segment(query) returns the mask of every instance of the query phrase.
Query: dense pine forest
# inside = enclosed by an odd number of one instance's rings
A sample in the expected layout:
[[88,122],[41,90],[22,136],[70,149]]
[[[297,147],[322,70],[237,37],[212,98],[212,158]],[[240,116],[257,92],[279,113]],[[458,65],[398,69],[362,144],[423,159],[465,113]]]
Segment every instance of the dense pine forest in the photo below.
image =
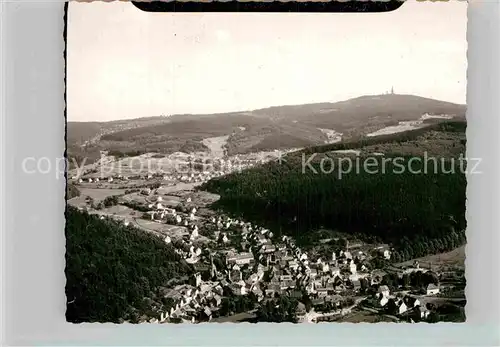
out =
[[124,321],[137,322],[143,317],[156,317],[155,310],[160,309],[165,310],[170,303],[165,300],[160,290],[173,278],[180,279],[185,278],[192,273],[191,267],[182,261],[172,248],[160,239],[135,228],[107,219],[102,220],[95,216],[68,206],[66,213],[66,293],[68,302],[66,314],[67,321],[75,323],[84,322],[120,322]]
[[333,162],[333,167],[320,169],[321,163],[316,161],[304,170],[304,160],[299,156],[314,153],[326,153],[333,150],[360,148],[375,144],[399,143],[411,142],[418,146],[415,141],[430,131],[446,134],[461,134],[448,146],[458,152],[465,151],[465,122],[447,122],[422,129],[380,138],[369,139],[356,143],[341,143],[309,149],[287,157],[282,162],[274,162],[210,181],[200,188],[222,195],[217,206],[231,213],[269,226],[278,234],[291,234],[299,240],[321,228],[331,228],[363,238],[367,241],[381,241],[391,243],[396,249],[393,260],[402,261],[455,248],[465,243],[465,217],[466,181],[463,163],[456,157],[446,155],[434,162],[424,162],[429,159],[386,152],[384,157],[363,154],[360,161],[369,160],[373,163],[371,168],[385,168],[383,172],[373,173],[362,168],[339,176],[339,170],[347,171],[346,162]]

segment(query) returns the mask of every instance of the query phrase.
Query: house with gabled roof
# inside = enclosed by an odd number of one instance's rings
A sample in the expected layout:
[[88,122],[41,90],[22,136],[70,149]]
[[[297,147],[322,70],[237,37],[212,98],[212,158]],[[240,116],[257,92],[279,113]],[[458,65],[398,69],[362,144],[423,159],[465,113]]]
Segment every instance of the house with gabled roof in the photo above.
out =
[[389,300],[388,297],[384,296],[380,296],[382,297],[378,299],[378,304],[382,307],[383,307],[387,304]]
[[387,307],[387,311],[391,314],[396,314],[396,315],[405,313],[408,309],[406,305],[403,300],[395,299],[392,298],[388,300],[386,307]]
[[426,319],[429,316],[430,312],[425,306],[417,305],[412,310],[412,315],[418,320]]
[[384,297],[388,297],[390,293],[390,291],[387,285],[381,285],[378,290],[378,294],[379,293]]
[[426,295],[434,295],[439,293],[440,291],[440,287],[432,283],[430,283],[426,288]]
[[421,305],[420,300],[419,302],[418,298],[413,297],[409,296],[407,296],[403,298],[403,299],[408,308],[413,308]]

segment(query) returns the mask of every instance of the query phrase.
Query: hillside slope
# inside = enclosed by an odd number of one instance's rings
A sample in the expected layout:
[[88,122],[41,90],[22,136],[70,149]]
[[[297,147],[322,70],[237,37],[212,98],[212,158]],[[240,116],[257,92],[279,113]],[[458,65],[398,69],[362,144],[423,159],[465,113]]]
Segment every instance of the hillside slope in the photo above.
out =
[[[335,152],[347,146],[343,143],[317,147],[288,155],[281,162],[273,162],[238,173],[211,180],[201,188],[222,196],[217,207],[244,218],[268,225],[277,233],[291,234],[299,240],[303,240],[320,228],[336,229],[365,239],[389,242],[398,249],[397,260],[408,259],[435,251],[451,249],[465,242],[465,197],[466,179],[458,157],[465,152],[465,122],[446,122],[426,128],[389,136],[382,140],[373,138],[358,143],[352,142],[347,147],[360,150],[359,162],[353,157],[351,161],[345,161],[347,155]],[[372,155],[375,146],[383,147],[384,157]],[[424,155],[436,158],[436,164],[425,162]],[[372,161],[370,170],[365,169],[364,161]],[[320,164],[324,158],[326,165]],[[310,161],[310,166],[303,164]]]
[[[423,114],[445,114],[462,120],[465,116],[465,106],[411,95],[390,95],[364,96],[334,103],[322,103],[287,106],[279,106],[244,112],[198,115],[175,115],[168,117],[157,117],[101,123],[68,123],[68,148],[75,152],[76,146],[93,137],[96,141],[84,151],[93,151],[97,153],[100,149],[122,151],[156,151],[171,153],[179,150],[188,141],[200,142],[206,138],[229,135],[228,145],[228,155],[258,150],[271,150],[324,144],[327,140],[325,134],[318,129],[330,129],[343,134],[343,139],[357,139],[390,125],[396,125],[400,122],[421,120]],[[201,151],[206,150],[201,144],[197,149]]]
[[120,322],[124,320],[136,322],[142,317],[157,317],[155,310],[165,304],[159,290],[173,278],[180,278],[191,273],[191,268],[181,260],[171,247],[158,238],[131,227],[127,227],[110,220],[100,220],[98,216],[87,214],[68,205],[66,215],[66,295],[68,301],[66,315],[67,321],[75,323],[84,322]]

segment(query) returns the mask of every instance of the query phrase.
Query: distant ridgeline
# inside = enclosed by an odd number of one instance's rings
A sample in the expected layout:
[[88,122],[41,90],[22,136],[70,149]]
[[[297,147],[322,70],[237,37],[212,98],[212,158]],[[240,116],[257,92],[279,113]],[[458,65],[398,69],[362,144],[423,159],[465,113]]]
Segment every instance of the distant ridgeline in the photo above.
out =
[[75,197],[80,196],[80,192],[76,186],[70,183],[68,183],[67,186],[67,199],[71,199]]
[[[201,188],[221,195],[218,206],[226,211],[269,226],[278,234],[291,234],[299,240],[307,240],[305,236],[321,228],[329,228],[351,234],[366,241],[382,241],[391,243],[397,250],[392,258],[396,261],[402,261],[455,248],[465,243],[465,226],[466,177],[460,168],[459,153],[465,153],[465,122],[447,122],[420,129],[397,134],[365,139],[358,142],[333,144],[311,148],[287,156],[281,163],[273,162],[209,181]],[[381,169],[385,164],[385,173],[374,174],[361,169],[342,174],[340,180],[338,174],[340,166],[345,170],[346,161],[336,161],[332,173],[321,172],[319,159],[310,165],[317,171],[304,167],[304,159],[315,153],[333,158],[339,154],[331,151],[358,149],[362,160],[371,157]],[[419,156],[421,161],[411,161],[412,172],[424,169],[424,152],[429,150],[437,160],[437,166],[429,161],[427,173],[411,173],[408,169],[412,158]],[[376,148],[384,148],[385,157],[369,154]],[[397,158],[397,161],[382,162],[384,158]],[[407,169],[401,173],[401,166]]]
[[75,323],[86,322],[118,323],[124,320],[137,323],[142,317],[158,317],[154,309],[168,310],[171,303],[166,301],[160,291],[172,278],[181,278],[192,273],[191,267],[182,261],[179,255],[168,245],[159,238],[137,229],[108,219],[100,220],[98,216],[87,214],[68,205],[66,213],[66,292],[68,304],[66,314],[67,321]]

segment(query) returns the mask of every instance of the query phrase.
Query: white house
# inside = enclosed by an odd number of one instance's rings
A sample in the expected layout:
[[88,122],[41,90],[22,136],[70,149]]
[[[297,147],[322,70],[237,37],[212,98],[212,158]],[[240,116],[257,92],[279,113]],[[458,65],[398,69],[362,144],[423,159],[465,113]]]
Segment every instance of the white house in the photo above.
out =
[[426,294],[429,295],[434,295],[439,293],[440,292],[440,288],[432,283],[428,285],[426,289]]
[[425,319],[429,316],[430,312],[429,310],[428,310],[424,307],[420,306],[416,306],[414,310],[414,311],[421,319]]
[[408,308],[414,308],[421,305],[421,302],[416,298],[407,296],[404,300]]
[[254,258],[253,254],[249,252],[243,252],[241,253],[232,255],[227,257],[226,259],[227,263],[234,263],[238,265],[240,265],[249,264]]
[[386,259],[390,259],[391,255],[391,253],[388,247],[389,246],[384,245],[376,248],[381,255]]
[[387,304],[389,300],[386,296],[382,296],[382,297],[379,302],[380,306],[383,307]]
[[401,300],[398,304],[398,313],[401,314],[405,313],[406,312],[408,308],[405,303]]
[[382,294],[383,297],[388,297],[390,293],[389,289],[387,285],[383,285],[379,287],[378,292],[378,293]]
[[159,322],[161,323],[165,321],[168,317],[168,312],[162,313],[164,312],[161,312]]
[[201,274],[197,273],[195,275],[195,286],[197,287],[201,285]]

